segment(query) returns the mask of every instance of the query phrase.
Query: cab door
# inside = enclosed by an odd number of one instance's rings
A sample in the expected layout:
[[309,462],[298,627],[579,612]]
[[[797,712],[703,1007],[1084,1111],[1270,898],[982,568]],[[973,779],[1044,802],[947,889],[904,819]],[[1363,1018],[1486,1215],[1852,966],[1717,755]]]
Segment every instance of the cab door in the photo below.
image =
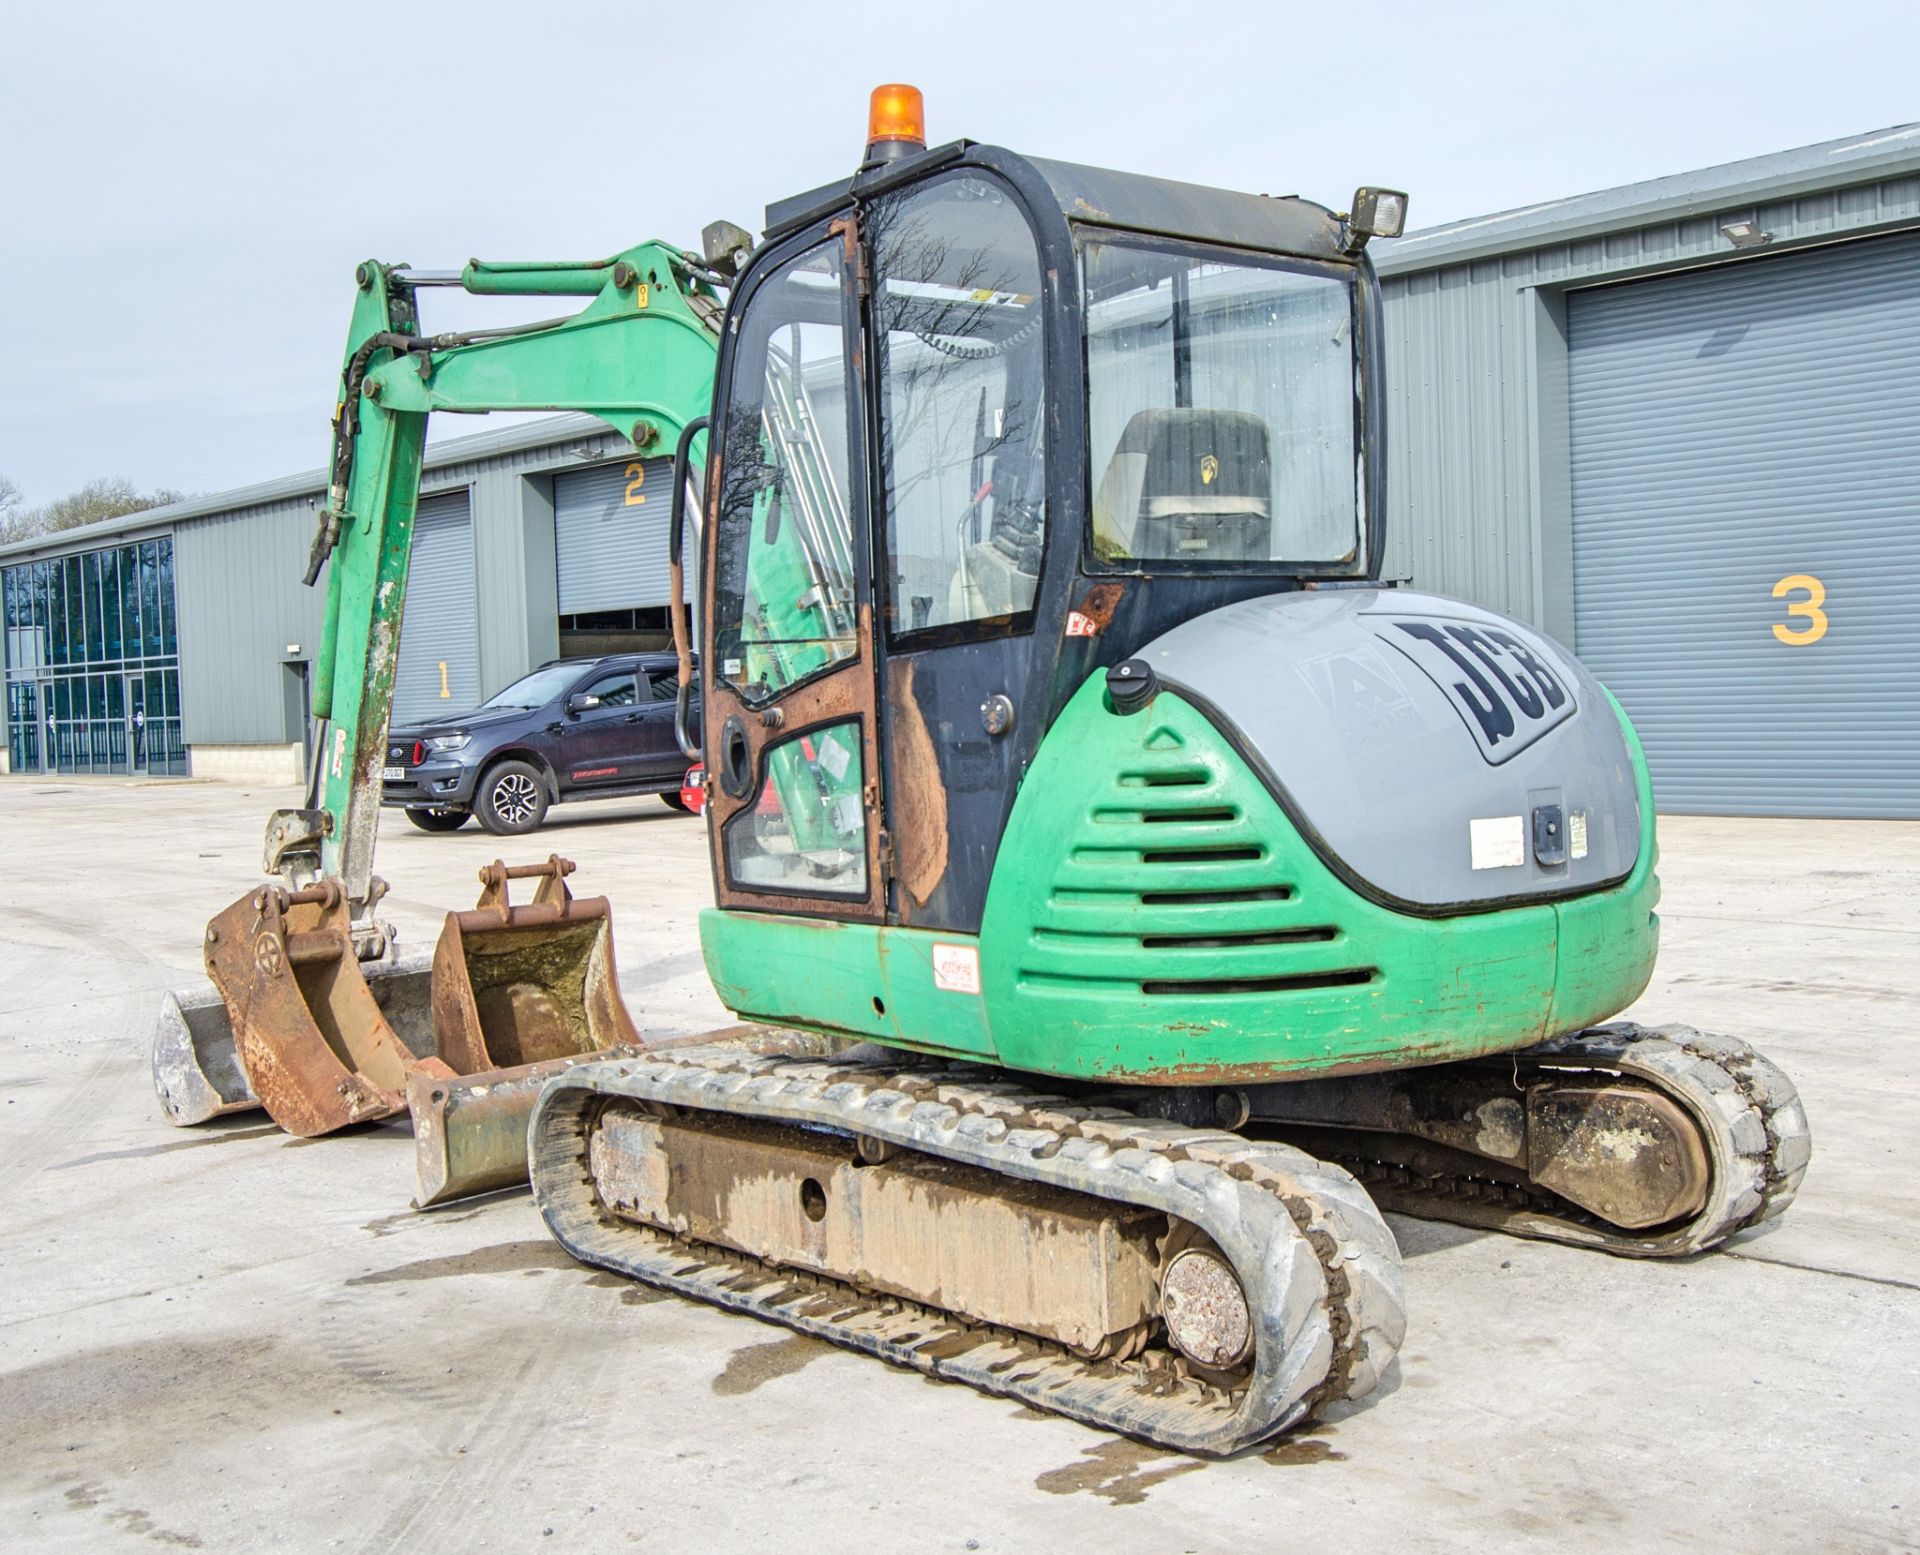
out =
[[866,504],[853,449],[860,406],[851,279],[852,228],[839,222],[794,239],[750,277],[729,320],[730,339],[716,396],[705,542],[704,734],[711,781],[711,841],[717,900],[722,908],[874,921],[885,914],[870,566],[860,522]]
[[884,719],[887,744],[886,795],[896,874],[890,921],[923,928],[978,933],[998,848],[1044,708],[1036,704],[1035,621],[1047,525],[1045,280],[1032,227],[1009,187],[980,170],[944,172],[872,201],[860,218],[870,277],[869,347],[873,388],[871,465]]

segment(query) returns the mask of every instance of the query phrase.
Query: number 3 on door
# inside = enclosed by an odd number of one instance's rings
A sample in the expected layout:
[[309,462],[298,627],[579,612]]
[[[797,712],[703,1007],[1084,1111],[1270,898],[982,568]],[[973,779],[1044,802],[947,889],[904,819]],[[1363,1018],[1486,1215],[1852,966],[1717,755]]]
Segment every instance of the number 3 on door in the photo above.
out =
[[1772,597],[1779,599],[1797,591],[1805,591],[1809,598],[1790,601],[1787,606],[1788,615],[1806,618],[1807,625],[1796,628],[1777,623],[1772,625],[1772,633],[1782,643],[1794,646],[1806,646],[1820,640],[1828,631],[1829,619],[1822,607],[1826,596],[1824,586],[1818,578],[1805,574],[1794,574],[1782,578],[1772,588]]

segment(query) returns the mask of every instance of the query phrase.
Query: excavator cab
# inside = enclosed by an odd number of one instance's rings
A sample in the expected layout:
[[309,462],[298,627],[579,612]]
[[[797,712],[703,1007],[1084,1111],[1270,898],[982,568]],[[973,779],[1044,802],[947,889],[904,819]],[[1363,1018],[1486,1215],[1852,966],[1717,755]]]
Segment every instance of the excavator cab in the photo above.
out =
[[[933,149],[881,134],[853,179],[769,207],[766,238],[735,286],[719,372],[705,486],[702,684],[717,906],[706,935],[724,992],[731,965],[772,949],[772,919],[828,919],[941,936],[945,961],[977,967],[990,896],[1018,798],[1055,723],[1085,684],[1176,627],[1242,601],[1377,581],[1384,521],[1377,288],[1355,223],[1307,201],[1242,195],[1028,158],[964,141]],[[927,1044],[918,997],[849,990],[835,1017],[880,1040]],[[884,982],[898,966],[880,948],[915,944],[912,961],[931,972],[933,945],[878,933],[871,964]],[[959,1051],[996,1051],[990,1022],[958,1011]],[[761,985],[743,1000],[757,1014],[820,1018]]]

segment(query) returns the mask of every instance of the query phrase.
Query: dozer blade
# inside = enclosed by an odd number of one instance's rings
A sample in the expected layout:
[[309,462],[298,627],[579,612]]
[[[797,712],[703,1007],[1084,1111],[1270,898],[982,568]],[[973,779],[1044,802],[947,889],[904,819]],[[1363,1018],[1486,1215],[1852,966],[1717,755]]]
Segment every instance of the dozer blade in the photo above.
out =
[[418,1072],[408,1082],[407,1101],[413,1122],[418,1187],[412,1208],[424,1209],[479,1194],[523,1185],[528,1181],[527,1122],[541,1089],[555,1074],[592,1059],[638,1056],[640,1047],[626,1047],[449,1079]]
[[235,1052],[252,1093],[280,1127],[298,1136],[311,1137],[402,1111],[406,1078],[417,1067],[450,1077],[454,1072],[437,1058],[415,1056],[388,1022],[361,969],[352,945],[348,903],[339,880],[329,879],[294,893],[270,885],[248,894],[209,923],[204,950],[207,970],[227,1009]]
[[1331,1403],[1375,1389],[1405,1333],[1399,1264],[1392,1236],[1365,1194],[1346,1173],[1287,1146],[1074,1103],[980,1070],[855,1049],[823,1061],[798,1058],[776,1030],[758,1045],[689,1047],[571,1068],[543,1087],[529,1130],[535,1199],[555,1236],[573,1256],[694,1299],[741,1311],[940,1377],[1182,1451],[1223,1455],[1259,1441]]

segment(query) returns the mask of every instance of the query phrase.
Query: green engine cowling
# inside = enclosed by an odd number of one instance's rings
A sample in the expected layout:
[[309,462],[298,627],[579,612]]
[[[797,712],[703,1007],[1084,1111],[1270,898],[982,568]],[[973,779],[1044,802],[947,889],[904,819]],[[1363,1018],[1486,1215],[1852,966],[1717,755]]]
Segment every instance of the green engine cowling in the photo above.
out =
[[[1650,978],[1658,943],[1655,816],[1644,754],[1619,705],[1569,657],[1516,623],[1463,605],[1400,592],[1338,599],[1295,596],[1217,611],[1144,651],[1167,678],[1141,709],[1117,710],[1100,675],[1089,678],[1048,731],[1023,781],[998,851],[980,936],[716,911],[702,917],[708,964],[724,1000],[743,1015],[857,1034],[904,1047],[981,1058],[1033,1073],[1155,1084],[1240,1084],[1450,1061],[1509,1050],[1607,1019],[1635,1000]],[[1489,754],[1475,711],[1503,698],[1540,711],[1538,730],[1506,729]],[[1324,691],[1328,662],[1337,659],[1368,714],[1358,725]],[[1552,818],[1580,824],[1580,858],[1545,864]],[[1262,648],[1255,676],[1229,654],[1235,631]],[[1416,634],[1401,655],[1394,638],[1434,626],[1469,670]],[[1193,687],[1224,661],[1227,679],[1211,698]],[[1381,756],[1364,748],[1385,727],[1399,748]],[[1514,843],[1528,850],[1524,860],[1480,852]],[[1376,793],[1371,805],[1349,803],[1355,787]]]

